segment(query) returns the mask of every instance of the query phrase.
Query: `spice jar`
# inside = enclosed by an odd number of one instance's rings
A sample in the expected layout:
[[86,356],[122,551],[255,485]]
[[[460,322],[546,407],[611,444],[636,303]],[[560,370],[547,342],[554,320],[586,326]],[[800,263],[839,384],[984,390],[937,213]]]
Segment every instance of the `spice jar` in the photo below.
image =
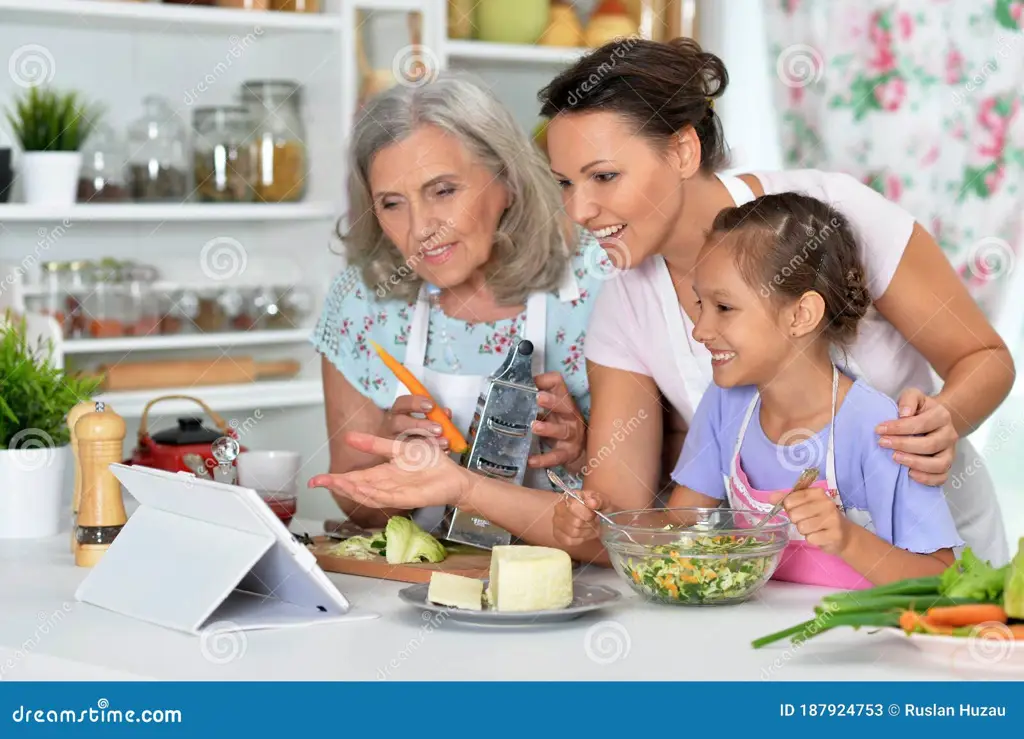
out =
[[195,322],[199,312],[199,299],[196,293],[187,289],[173,296],[167,306],[161,321],[161,334],[191,334],[197,331]]
[[85,307],[88,318],[89,336],[93,338],[107,338],[125,336],[125,292],[122,280],[122,269],[120,263],[111,259],[103,259],[93,272],[93,289],[86,301]]
[[141,265],[129,265],[124,271],[123,276],[126,282],[126,319],[125,334],[136,336],[147,336],[159,333],[161,316],[160,295],[152,288],[158,274],[153,267]]
[[132,154],[130,160],[130,182],[132,198],[137,201],[156,202],[182,202],[187,196],[188,192],[186,147],[187,143],[185,131],[168,102],[159,96],[148,96],[143,101],[145,112],[129,129],[129,141]]
[[256,201],[274,203],[299,201],[304,197],[306,188],[307,156],[304,125],[299,111],[301,100],[301,85],[288,81],[250,81],[242,85],[242,97],[250,111],[251,122],[254,130],[250,140],[256,153],[256,170],[255,189]]
[[246,139],[251,129],[249,123],[248,110],[243,107],[226,106],[197,109],[194,116],[195,135],[194,158],[194,183],[199,200],[205,202],[250,202],[254,199],[255,159]]
[[213,290],[208,290],[199,292],[198,299],[198,312],[194,322],[199,332],[214,333],[225,330],[225,317],[223,309],[219,301],[217,292]]
[[47,261],[41,265],[42,277],[42,293],[37,300],[33,301],[32,309],[42,314],[50,316],[61,326],[62,334],[67,338],[70,325],[67,319],[65,300],[65,289],[68,267],[66,263],[54,261]]
[[84,304],[92,290],[92,276],[95,266],[89,261],[76,260],[71,262],[68,266],[68,273],[64,293],[64,300],[67,316],[67,329],[66,334],[68,338],[86,338],[89,334],[87,316]]
[[127,147],[112,127],[104,123],[100,123],[86,141],[82,153],[82,166],[78,184],[77,201],[84,203],[120,202],[129,200],[125,171],[128,160]]
[[320,5],[320,0],[273,0],[273,10],[291,12],[317,13],[321,12]]

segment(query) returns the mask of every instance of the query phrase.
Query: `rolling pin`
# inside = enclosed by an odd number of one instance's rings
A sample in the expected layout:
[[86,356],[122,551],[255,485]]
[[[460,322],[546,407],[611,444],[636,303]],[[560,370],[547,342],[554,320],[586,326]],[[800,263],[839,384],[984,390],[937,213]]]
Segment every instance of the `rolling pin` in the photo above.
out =
[[291,377],[298,373],[301,367],[299,362],[292,360],[258,363],[250,357],[222,357],[214,359],[190,360],[174,360],[154,362],[121,363],[113,366],[101,366],[97,374],[104,376],[103,388],[108,391],[136,390],[186,386],[220,385],[253,382],[259,379],[274,377]]

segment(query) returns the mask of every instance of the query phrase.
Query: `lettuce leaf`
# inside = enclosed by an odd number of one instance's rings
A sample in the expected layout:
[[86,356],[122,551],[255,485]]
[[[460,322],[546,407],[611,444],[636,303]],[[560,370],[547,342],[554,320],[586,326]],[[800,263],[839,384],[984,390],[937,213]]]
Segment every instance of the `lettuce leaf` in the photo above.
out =
[[970,548],[965,548],[961,558],[945,571],[941,577],[940,586],[940,594],[953,598],[968,598],[989,602],[1000,603],[1009,570],[1009,565],[996,569],[988,562],[979,558]]

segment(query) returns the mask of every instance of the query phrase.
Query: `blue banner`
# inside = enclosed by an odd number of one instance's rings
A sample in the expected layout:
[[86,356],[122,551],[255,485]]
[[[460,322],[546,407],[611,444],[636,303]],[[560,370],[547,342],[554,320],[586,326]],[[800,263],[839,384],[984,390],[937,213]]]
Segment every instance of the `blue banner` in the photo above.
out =
[[551,683],[158,683],[0,683],[0,737],[59,736],[121,736],[254,737],[275,736],[334,737],[366,735],[386,739],[444,734],[491,737],[565,736],[636,736],[638,731],[734,733],[752,728],[829,732],[828,737],[849,734],[906,738],[912,732],[938,730],[937,736],[992,727],[1019,732],[1024,726],[1024,693],[1020,682],[916,683]]

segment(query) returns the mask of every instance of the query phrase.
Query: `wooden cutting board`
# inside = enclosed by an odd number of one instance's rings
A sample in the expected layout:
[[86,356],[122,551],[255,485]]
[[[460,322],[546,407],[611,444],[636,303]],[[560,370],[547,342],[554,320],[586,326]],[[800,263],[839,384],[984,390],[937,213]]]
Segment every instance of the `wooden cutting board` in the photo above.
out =
[[491,556],[489,552],[482,551],[478,554],[460,553],[450,554],[443,562],[391,565],[382,556],[377,560],[367,560],[333,554],[329,550],[341,542],[324,537],[316,537],[310,550],[316,558],[319,565],[324,571],[329,572],[411,583],[429,583],[432,572],[441,571],[479,579],[488,579]]

